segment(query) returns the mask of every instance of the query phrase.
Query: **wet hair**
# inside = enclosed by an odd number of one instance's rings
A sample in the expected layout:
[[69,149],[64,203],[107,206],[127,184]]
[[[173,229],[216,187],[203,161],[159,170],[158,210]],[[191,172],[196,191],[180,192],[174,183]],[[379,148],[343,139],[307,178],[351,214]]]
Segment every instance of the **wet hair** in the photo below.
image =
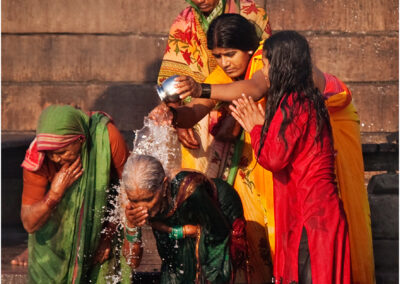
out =
[[131,190],[134,188],[146,189],[154,193],[158,188],[159,189],[165,177],[165,172],[160,161],[153,157],[148,155],[138,155],[132,154],[128,159],[124,166],[122,177],[122,187],[126,190]]
[[207,32],[207,47],[211,50],[216,47],[223,48],[231,48],[238,49],[242,51],[254,51],[258,48],[260,39],[257,35],[255,26],[245,18],[238,14],[228,14],[222,14],[212,21]]
[[312,70],[312,64],[309,45],[306,39],[301,35],[294,31],[282,31],[273,35],[265,41],[263,48],[263,56],[268,59],[270,65],[268,74],[270,83],[270,88],[268,92],[268,97],[266,105],[265,120],[261,134],[261,143],[258,156],[263,145],[264,137],[266,134],[273,118],[280,105],[280,110],[283,114],[283,121],[279,131],[279,135],[283,140],[287,149],[287,142],[284,135],[286,129],[296,116],[296,111],[300,108],[292,108],[288,107],[288,95],[292,93],[298,93],[293,98],[293,105],[297,104],[305,108],[311,116],[314,109],[316,113],[316,133],[315,142],[322,141],[322,130],[326,125],[330,130],[329,116],[322,96],[318,89],[314,86]]

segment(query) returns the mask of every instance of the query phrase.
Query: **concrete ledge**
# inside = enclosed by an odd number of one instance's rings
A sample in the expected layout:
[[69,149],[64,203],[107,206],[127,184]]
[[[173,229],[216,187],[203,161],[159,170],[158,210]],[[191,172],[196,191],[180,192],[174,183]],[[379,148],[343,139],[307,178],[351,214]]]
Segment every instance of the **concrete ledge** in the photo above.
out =
[[368,193],[377,195],[384,194],[393,194],[398,195],[399,193],[399,178],[398,174],[379,174],[381,175],[376,175],[371,178],[369,183],[368,186]]

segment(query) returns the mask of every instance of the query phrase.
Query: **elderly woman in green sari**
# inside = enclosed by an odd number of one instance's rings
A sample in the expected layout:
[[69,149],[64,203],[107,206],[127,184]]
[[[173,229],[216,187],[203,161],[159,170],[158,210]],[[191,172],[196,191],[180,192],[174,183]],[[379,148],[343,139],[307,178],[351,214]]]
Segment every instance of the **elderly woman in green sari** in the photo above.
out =
[[23,164],[23,189],[21,213],[22,222],[29,235],[28,247],[29,251],[29,278],[32,283],[90,283],[99,283],[104,282],[115,258],[109,260],[112,240],[114,231],[113,224],[101,222],[106,213],[108,192],[113,172],[117,178],[121,176],[122,169],[128,155],[128,151],[123,138],[108,115],[98,112],[87,114],[71,106],[54,105],[45,109],[40,116],[35,138],[28,149]]
[[179,171],[171,181],[167,178],[160,162],[155,157],[144,155],[132,155],[128,160],[124,168],[121,186],[125,190],[129,201],[125,211],[126,218],[124,254],[129,264],[134,268],[140,264],[141,251],[140,246],[140,227],[149,222],[152,227],[157,244],[157,248],[162,261],[161,274],[161,283],[227,283],[234,281],[234,272],[237,267],[245,264],[246,256],[246,245],[243,212],[239,196],[230,185],[219,179],[211,180],[199,172],[187,171]]

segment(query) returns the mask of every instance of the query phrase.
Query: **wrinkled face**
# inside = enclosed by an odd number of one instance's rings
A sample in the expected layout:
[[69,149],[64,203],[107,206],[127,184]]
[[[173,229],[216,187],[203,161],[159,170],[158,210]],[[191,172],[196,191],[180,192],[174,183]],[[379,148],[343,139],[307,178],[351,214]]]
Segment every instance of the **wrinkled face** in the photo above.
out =
[[161,210],[164,193],[166,189],[166,182],[162,182],[164,183],[159,187],[163,187],[160,189],[158,189],[154,192],[146,189],[142,189],[137,187],[129,189],[126,189],[126,193],[129,201],[131,205],[135,208],[140,207],[147,209],[148,214],[150,219],[158,214]]
[[212,49],[212,54],[216,59],[218,64],[225,72],[230,78],[235,79],[241,79],[241,77],[244,77],[251,55],[249,52],[231,48],[223,48],[217,47]]
[[80,156],[81,152],[82,143],[83,143],[81,139],[79,139],[74,142],[64,147],[57,150],[49,151],[46,152],[48,158],[52,161],[61,166],[67,163],[72,163]]
[[262,72],[267,82],[269,83],[269,69],[270,67],[268,59],[263,55],[262,59],[263,65]]
[[211,13],[215,7],[216,7],[220,0],[192,0],[193,3],[199,8],[201,12],[207,15]]

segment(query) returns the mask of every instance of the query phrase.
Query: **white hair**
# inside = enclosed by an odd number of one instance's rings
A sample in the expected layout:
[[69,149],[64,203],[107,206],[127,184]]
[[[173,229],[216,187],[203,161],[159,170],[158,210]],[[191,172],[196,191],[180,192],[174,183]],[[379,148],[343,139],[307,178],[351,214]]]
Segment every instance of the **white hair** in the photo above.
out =
[[145,189],[149,190],[153,192],[159,188],[163,181],[165,177],[165,172],[162,165],[159,160],[149,155],[145,155],[131,154],[128,159],[124,166],[121,183],[124,189],[129,191],[136,187],[136,188]]

